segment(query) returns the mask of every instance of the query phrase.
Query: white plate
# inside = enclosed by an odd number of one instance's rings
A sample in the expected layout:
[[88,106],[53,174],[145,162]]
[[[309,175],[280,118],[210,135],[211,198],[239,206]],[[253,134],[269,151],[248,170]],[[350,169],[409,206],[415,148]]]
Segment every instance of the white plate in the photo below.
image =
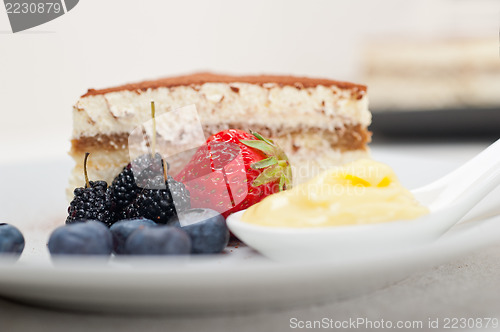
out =
[[[0,263],[0,295],[23,302],[72,310],[161,313],[188,313],[257,310],[322,302],[350,297],[389,285],[410,275],[454,258],[500,239],[500,218],[496,217],[461,224],[440,240],[428,245],[397,252],[373,253],[357,260],[318,261],[289,263],[275,263],[264,258],[245,246],[229,247],[224,254],[211,257],[198,257],[181,260],[164,259],[135,261],[116,259],[106,263],[74,259],[68,264],[52,264],[46,248],[46,242],[52,229],[64,223],[66,206],[64,191],[71,164],[67,159],[49,161],[0,165],[0,174],[4,175],[0,197],[0,221],[13,223],[22,230],[27,240],[26,250],[17,264]],[[411,188],[426,183],[458,166],[450,163],[404,157],[375,151],[376,158],[391,165],[399,175],[403,183]]]

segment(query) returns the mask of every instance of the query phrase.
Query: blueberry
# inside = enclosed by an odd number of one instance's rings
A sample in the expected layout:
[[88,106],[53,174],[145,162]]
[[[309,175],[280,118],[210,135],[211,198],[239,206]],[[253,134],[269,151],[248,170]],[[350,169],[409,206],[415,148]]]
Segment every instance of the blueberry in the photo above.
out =
[[53,231],[49,239],[48,248],[52,255],[110,255],[112,251],[112,235],[108,228],[101,222],[93,220],[82,221],[60,227]]
[[180,221],[174,224],[175,226],[180,227],[189,235],[192,243],[192,253],[201,254],[212,254],[219,253],[224,250],[228,243],[230,235],[229,231],[226,225],[225,218],[215,210],[198,208],[185,211],[179,214],[178,217]]
[[141,228],[135,231],[130,235],[125,244],[125,250],[127,254],[134,255],[185,255],[190,253],[191,249],[191,242],[189,237],[183,230],[170,226],[159,226],[155,227],[149,227]]
[[113,224],[110,228],[113,238],[113,249],[116,254],[125,254],[125,243],[129,236],[136,230],[140,228],[155,226],[157,225],[155,222],[149,219],[141,218],[134,219],[127,219],[119,221]]
[[4,256],[7,255],[18,257],[23,252],[25,245],[25,240],[21,232],[15,227],[11,225],[4,223],[0,223],[0,255]]

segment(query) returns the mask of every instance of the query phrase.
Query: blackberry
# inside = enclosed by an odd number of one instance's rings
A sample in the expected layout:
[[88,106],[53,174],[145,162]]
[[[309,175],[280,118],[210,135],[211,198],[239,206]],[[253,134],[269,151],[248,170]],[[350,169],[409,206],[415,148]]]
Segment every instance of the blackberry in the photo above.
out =
[[190,196],[188,191],[183,184],[176,181],[167,174],[169,166],[162,158],[160,154],[156,153],[156,133],[155,110],[154,102],[151,102],[151,112],[153,124],[153,135],[151,143],[151,154],[145,154],[135,159],[128,165],[124,169],[113,182],[110,191],[115,207],[115,214],[119,219],[140,218],[145,218],[150,219],[157,223],[166,224],[169,220],[176,216],[176,208],[180,212],[190,208]]
[[112,210],[112,202],[107,187],[107,183],[104,181],[89,181],[88,187],[82,188],[76,188],[74,191],[74,197],[68,209],[68,216],[66,220],[66,224],[70,224],[84,220],[96,220],[100,221],[108,226],[112,225],[115,219]]
[[190,208],[190,196],[189,192],[184,185],[180,182],[175,181],[172,177],[168,176],[166,183],[168,188],[164,189],[142,189],[141,191],[133,203],[126,207],[122,213],[122,217],[127,218],[136,218],[140,217],[150,219],[159,224],[167,224],[167,222],[177,220],[177,214]]
[[90,219],[100,221],[108,226],[109,226],[115,221],[113,204],[107,184],[105,181],[89,181],[87,173],[87,160],[90,153],[86,153],[84,161],[85,187],[83,188],[76,188],[74,191],[74,197],[68,208],[68,216],[66,220],[66,224],[71,224],[79,221],[83,219]]
[[171,176],[167,176],[167,187],[170,191],[174,201],[176,209],[180,212],[190,209],[191,207],[190,193],[184,184],[175,180]]
[[[165,189],[163,169],[163,160],[157,152],[153,158],[150,154],[143,155],[135,159],[125,167],[122,171],[114,180],[110,187],[110,192],[117,211],[120,211],[132,203],[143,189]],[[167,164],[167,170],[169,167],[168,162]]]
[[135,200],[135,199],[140,191],[140,189],[135,182],[131,164],[128,164],[122,171],[113,181],[109,189],[114,203],[117,210],[121,210]]

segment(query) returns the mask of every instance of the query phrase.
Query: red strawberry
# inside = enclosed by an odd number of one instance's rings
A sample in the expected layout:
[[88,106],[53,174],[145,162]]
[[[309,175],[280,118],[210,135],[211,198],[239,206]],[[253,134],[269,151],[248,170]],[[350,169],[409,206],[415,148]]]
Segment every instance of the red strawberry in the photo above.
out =
[[193,208],[211,208],[221,213],[226,217],[230,214],[247,208],[266,197],[291,185],[291,169],[287,156],[273,141],[266,139],[257,133],[248,133],[240,130],[230,129],[218,133],[210,137],[203,146],[199,148],[187,166],[174,178],[184,183],[190,192],[191,198],[191,204]]

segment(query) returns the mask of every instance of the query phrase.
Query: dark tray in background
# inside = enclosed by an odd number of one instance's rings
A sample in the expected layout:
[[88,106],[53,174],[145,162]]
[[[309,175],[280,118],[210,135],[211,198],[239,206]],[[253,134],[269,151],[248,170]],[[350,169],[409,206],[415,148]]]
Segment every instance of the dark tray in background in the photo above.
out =
[[372,111],[373,118],[370,130],[374,132],[374,136],[403,137],[419,138],[440,137],[489,137],[500,138],[500,107],[496,108],[480,108],[429,110],[411,111]]

